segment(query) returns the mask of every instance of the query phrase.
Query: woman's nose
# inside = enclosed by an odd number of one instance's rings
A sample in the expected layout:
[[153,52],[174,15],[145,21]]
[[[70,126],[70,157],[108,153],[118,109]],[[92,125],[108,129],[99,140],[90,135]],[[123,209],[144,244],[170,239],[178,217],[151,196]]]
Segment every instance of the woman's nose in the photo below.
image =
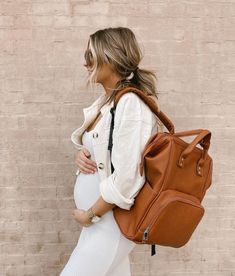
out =
[[83,65],[85,68],[86,66],[86,68],[90,73],[92,71],[88,65],[84,64]]

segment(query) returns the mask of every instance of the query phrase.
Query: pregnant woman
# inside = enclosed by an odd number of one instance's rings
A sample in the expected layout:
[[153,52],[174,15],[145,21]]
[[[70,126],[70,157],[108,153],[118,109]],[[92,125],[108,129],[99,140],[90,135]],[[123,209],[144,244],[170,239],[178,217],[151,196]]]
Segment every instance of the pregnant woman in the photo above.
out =
[[[159,129],[160,123],[145,103],[135,94],[131,92],[124,95],[119,100],[115,113],[113,139],[112,158],[108,149],[109,135],[109,130],[112,116],[110,110],[113,105],[113,100],[117,92],[128,86],[136,87],[155,99],[158,104],[153,72],[138,67],[141,58],[141,53],[134,34],[129,28],[119,27],[99,30],[90,36],[85,54],[86,66],[89,72],[88,82],[91,86],[95,83],[101,84],[105,91],[92,105],[83,109],[84,123],[72,132],[71,139],[75,147],[78,151],[76,161],[78,168],[76,182],[74,188],[74,198],[77,209],[73,211],[74,219],[83,227],[76,246],[59,276],[131,276],[129,254],[136,244],[122,235],[113,215],[113,208],[117,206],[129,211],[134,202],[135,197],[144,184],[145,175],[140,176],[139,165],[141,158],[141,153],[149,137]],[[114,168],[111,174],[111,160]]]

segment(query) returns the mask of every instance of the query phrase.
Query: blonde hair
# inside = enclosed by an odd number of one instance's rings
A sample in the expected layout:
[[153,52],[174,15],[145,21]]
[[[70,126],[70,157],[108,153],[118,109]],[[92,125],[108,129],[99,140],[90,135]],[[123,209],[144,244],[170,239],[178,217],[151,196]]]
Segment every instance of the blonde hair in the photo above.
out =
[[[124,27],[117,27],[113,28],[109,27],[110,28],[101,29],[90,35],[88,42],[87,49],[85,52],[85,59],[86,63],[85,66],[91,67],[92,73],[88,76],[87,85],[94,89],[94,85],[97,81],[97,76],[99,71],[103,64],[107,63],[111,65],[112,69],[121,76],[121,80],[117,82],[115,87],[110,95],[104,104],[109,103],[114,99],[116,93],[121,89],[128,86],[136,87],[154,99],[160,111],[160,108],[158,100],[156,84],[157,78],[154,72],[150,70],[139,68],[139,64],[143,57],[142,52],[137,42],[135,35],[131,29]],[[159,123],[162,130],[162,124],[159,120]]]

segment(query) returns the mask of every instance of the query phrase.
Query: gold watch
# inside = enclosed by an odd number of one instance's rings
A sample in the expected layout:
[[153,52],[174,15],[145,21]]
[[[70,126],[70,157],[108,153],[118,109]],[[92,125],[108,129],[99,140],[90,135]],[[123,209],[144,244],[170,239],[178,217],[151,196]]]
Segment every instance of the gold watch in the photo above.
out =
[[98,222],[101,218],[101,217],[97,215],[93,212],[92,207],[91,207],[87,210],[88,216],[89,218],[92,223],[94,223]]

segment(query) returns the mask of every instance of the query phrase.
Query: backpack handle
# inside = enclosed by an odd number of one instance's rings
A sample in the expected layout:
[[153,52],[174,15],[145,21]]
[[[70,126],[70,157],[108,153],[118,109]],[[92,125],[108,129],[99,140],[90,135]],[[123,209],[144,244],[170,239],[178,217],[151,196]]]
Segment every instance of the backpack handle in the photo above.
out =
[[139,96],[149,107],[154,114],[158,117],[172,135],[175,131],[174,129],[174,125],[169,118],[168,118],[166,114],[159,110],[154,100],[146,95],[144,92],[134,87],[128,86],[130,87],[125,87],[125,88],[117,92],[117,94],[114,99],[114,108],[116,108],[116,106],[121,96],[126,93],[130,91],[131,92],[133,92]]
[[205,160],[206,155],[210,145],[211,133],[209,130],[203,129],[195,129],[197,130],[186,131],[175,133],[174,136],[180,137],[184,136],[188,136],[192,135],[199,134],[188,146],[181,154],[180,157],[178,161],[178,165],[181,167],[183,167],[183,162],[186,157],[191,153],[198,143],[200,143],[200,144],[203,148],[202,152],[201,157],[197,163],[197,167],[196,170],[198,174],[198,175],[202,176],[202,167]]
[[195,135],[200,134],[191,142],[195,144],[195,147],[200,141],[200,145],[204,148],[208,150],[210,145],[210,141],[211,135],[210,131],[203,129],[194,129],[196,130],[185,131],[174,133],[174,136],[181,137]]

